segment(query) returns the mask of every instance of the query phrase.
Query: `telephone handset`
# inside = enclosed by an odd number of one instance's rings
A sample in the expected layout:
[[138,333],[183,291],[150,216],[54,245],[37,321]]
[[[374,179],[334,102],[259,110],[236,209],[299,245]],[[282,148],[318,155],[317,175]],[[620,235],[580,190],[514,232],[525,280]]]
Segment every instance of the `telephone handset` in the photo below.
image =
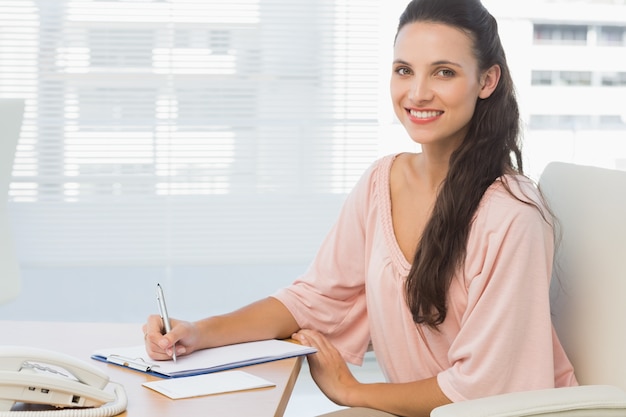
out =
[[124,411],[126,407],[126,399],[123,388],[118,384],[114,389],[114,393],[105,389],[109,383],[109,377],[98,368],[68,355],[41,349],[19,346],[0,346],[0,414],[11,409],[16,402],[39,404],[48,404],[59,408],[72,407],[99,407],[117,400],[111,407],[101,407],[109,411],[98,415],[115,415]]

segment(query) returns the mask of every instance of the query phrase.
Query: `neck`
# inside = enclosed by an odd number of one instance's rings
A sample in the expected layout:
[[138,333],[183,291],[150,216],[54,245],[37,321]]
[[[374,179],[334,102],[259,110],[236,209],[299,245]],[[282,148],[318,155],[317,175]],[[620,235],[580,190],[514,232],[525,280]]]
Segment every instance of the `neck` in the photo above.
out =
[[423,178],[425,185],[434,191],[438,190],[441,184],[445,178],[448,172],[451,152],[434,152],[426,147],[423,147],[422,152],[416,160],[414,168],[419,173],[421,178]]

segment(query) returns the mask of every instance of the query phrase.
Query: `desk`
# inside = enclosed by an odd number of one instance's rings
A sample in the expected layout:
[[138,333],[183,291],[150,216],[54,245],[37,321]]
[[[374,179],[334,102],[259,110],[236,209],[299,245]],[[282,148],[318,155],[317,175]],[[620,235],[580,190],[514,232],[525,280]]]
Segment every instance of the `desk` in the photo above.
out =
[[259,417],[282,417],[300,370],[302,358],[293,358],[241,368],[247,372],[275,383],[276,387],[258,389],[233,393],[178,400],[172,400],[141,385],[142,383],[159,379],[152,376],[90,359],[91,354],[95,349],[112,347],[143,344],[143,335],[140,324],[99,323],[25,322],[17,321],[0,321],[0,345],[21,345],[52,350],[68,354],[97,366],[110,376],[110,380],[124,385],[128,398],[128,409],[121,417],[156,417],[210,415],[214,417],[254,416]]

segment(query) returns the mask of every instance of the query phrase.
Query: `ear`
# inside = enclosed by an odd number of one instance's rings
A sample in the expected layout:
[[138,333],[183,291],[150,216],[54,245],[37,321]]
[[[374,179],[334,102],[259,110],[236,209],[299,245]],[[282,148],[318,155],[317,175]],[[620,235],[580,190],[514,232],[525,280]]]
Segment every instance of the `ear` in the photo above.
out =
[[479,92],[479,96],[481,99],[485,99],[489,97],[497,87],[501,74],[501,69],[499,65],[495,64],[484,72],[482,73],[480,81],[481,85],[481,89]]

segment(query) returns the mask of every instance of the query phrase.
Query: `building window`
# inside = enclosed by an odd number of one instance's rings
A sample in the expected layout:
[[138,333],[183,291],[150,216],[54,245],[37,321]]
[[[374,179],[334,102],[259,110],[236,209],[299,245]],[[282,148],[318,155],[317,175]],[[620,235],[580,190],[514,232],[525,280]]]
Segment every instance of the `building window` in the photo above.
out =
[[529,128],[532,130],[626,130],[626,124],[620,115],[531,115],[529,121]]
[[615,130],[619,130],[626,129],[626,122],[623,117],[624,116],[618,115],[604,115],[599,117],[600,128],[607,129]]
[[592,73],[588,71],[532,71],[532,78],[531,82],[533,86],[546,86],[550,85],[571,86],[590,86],[592,82]]
[[616,26],[603,26],[599,28],[598,37],[598,45],[603,46],[626,46],[626,27]]
[[557,130],[580,129],[590,129],[592,122],[591,116],[585,116],[561,114],[536,114],[531,116],[528,124],[531,129],[538,130]]
[[541,44],[566,45],[585,45],[587,42],[587,38],[588,26],[584,25],[565,25],[543,24],[534,24],[534,44]]
[[552,85],[553,83],[552,79],[553,75],[553,71],[533,71],[532,74],[532,85],[539,85],[537,86],[546,85]]
[[601,78],[601,86],[626,86],[626,72],[605,72],[607,73],[602,73]]
[[591,84],[592,73],[588,71],[560,71],[559,74],[559,85],[576,86],[590,86]]

